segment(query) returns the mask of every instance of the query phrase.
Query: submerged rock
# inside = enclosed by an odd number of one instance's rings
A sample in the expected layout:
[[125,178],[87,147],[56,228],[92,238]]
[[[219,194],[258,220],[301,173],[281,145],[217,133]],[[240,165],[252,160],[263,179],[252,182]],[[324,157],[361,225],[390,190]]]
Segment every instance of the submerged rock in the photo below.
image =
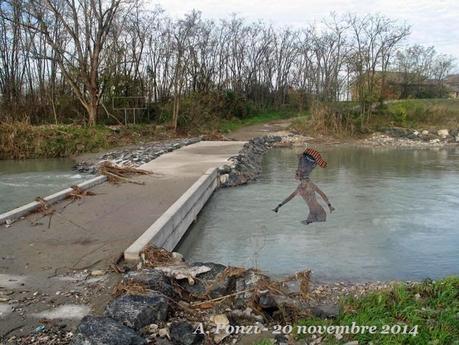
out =
[[128,327],[123,325],[108,317],[101,317],[86,316],[82,320],[76,331],[75,336],[71,344],[74,345],[142,345],[146,344],[146,340],[138,335],[135,331]]
[[161,295],[153,292],[146,296],[136,295],[125,295],[119,298],[115,299],[112,303],[107,306],[105,313],[108,316],[122,323],[127,326],[138,330],[150,324],[167,320],[169,309],[169,307],[167,299]]
[[172,323],[170,327],[170,333],[171,339],[174,344],[181,345],[199,345],[204,343],[204,334],[195,333],[195,329],[192,324],[186,321],[178,321]]

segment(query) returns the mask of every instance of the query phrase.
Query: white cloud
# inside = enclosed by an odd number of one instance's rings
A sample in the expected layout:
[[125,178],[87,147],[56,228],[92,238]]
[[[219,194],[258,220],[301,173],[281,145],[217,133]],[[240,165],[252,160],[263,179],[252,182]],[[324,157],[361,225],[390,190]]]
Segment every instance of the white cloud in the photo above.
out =
[[459,0],[381,0],[377,1],[337,0],[200,0],[151,0],[151,6],[158,4],[170,14],[175,17],[180,17],[194,9],[202,11],[204,17],[214,19],[225,18],[235,13],[250,20],[257,20],[261,19],[274,25],[299,27],[311,23],[318,22],[329,15],[333,11],[339,15],[349,12],[358,14],[381,13],[393,19],[397,19],[410,25],[412,33],[409,39],[409,43],[418,43],[426,45],[434,45],[439,52],[450,54],[458,59],[457,63],[459,66]]

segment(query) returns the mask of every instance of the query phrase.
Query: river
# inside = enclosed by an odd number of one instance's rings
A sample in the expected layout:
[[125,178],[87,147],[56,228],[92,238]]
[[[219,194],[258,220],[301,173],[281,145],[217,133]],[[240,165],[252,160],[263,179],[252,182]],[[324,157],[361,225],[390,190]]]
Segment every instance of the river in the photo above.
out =
[[211,261],[229,264],[256,267],[273,275],[284,275],[311,268],[317,278],[324,280],[419,280],[427,277],[436,278],[459,273],[459,149],[418,149],[370,148],[345,146],[320,148],[329,164],[326,169],[316,168],[311,175],[313,180],[328,196],[336,210],[328,217],[327,222],[304,225],[300,222],[307,217],[307,209],[303,200],[298,196],[276,214],[270,210],[292,192],[297,184],[293,177],[297,162],[297,151],[289,149],[273,149],[264,156],[263,173],[257,182],[244,186],[216,191],[177,249],[191,261]]
[[32,201],[39,196],[43,197],[83,181],[94,176],[75,173],[72,169],[74,162],[69,159],[35,159],[33,160],[0,160],[0,213],[8,211],[16,207],[21,206]]

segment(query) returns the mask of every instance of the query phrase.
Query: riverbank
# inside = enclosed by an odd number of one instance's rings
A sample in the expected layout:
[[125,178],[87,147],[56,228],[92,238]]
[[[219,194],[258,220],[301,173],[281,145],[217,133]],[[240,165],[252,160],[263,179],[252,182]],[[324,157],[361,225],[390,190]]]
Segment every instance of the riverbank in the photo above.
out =
[[[84,317],[75,332],[60,329],[57,322],[49,321],[33,334],[20,337],[9,337],[4,340],[5,344],[70,344],[74,345],[91,344],[160,344],[164,345],[243,344],[311,344],[364,344],[370,341],[380,344],[411,343],[426,345],[439,340],[441,344],[453,344],[458,333],[457,320],[459,289],[459,277],[451,277],[439,281],[411,282],[392,282],[316,284],[308,270],[280,280],[273,279],[254,269],[232,267],[210,262],[192,263],[185,261],[180,254],[150,247],[143,252],[141,263],[135,267],[127,268],[120,282],[112,288],[112,299],[96,313]],[[359,327],[372,326],[379,330],[374,334],[350,331],[353,323]],[[387,326],[389,330],[385,335],[379,333]],[[319,330],[321,326],[328,331]]]
[[26,122],[0,122],[0,159],[68,158],[74,158],[78,161],[91,160],[102,155],[120,151],[149,149],[160,142],[185,139],[191,137],[201,137],[205,140],[223,140],[226,134],[250,125],[293,117],[295,113],[285,112],[268,112],[246,117],[242,119],[235,118],[231,120],[221,120],[206,127],[175,131],[162,124],[150,124],[106,126],[101,125],[92,127],[76,125],[32,125]]
[[[88,197],[78,202],[78,205],[66,206],[65,209],[73,209],[72,214],[66,213],[62,214],[59,208],[56,214],[57,218],[65,217],[63,224],[67,227],[71,227],[70,233],[75,233],[70,242],[74,241],[73,245],[77,244],[80,245],[78,252],[81,257],[82,249],[87,249],[91,248],[90,252],[94,249],[98,252],[101,248],[105,251],[104,255],[107,255],[108,247],[100,247],[100,243],[92,241],[87,241],[88,234],[81,232],[80,226],[82,225],[79,218],[85,209],[94,214],[96,218],[109,218],[107,213],[100,210],[100,197],[104,198],[106,204],[111,200],[125,198],[134,187],[136,190],[137,196],[142,195],[146,198],[141,201],[129,209],[138,211],[138,217],[133,217],[138,221],[146,211],[144,207],[147,203],[151,203],[151,198],[153,194],[156,199],[159,194],[162,198],[166,194],[172,192],[170,186],[165,186],[161,191],[152,193],[148,186],[148,176],[142,181],[147,183],[147,185],[141,186],[125,185],[115,188],[112,186],[106,186],[97,190],[95,198],[99,198],[99,200],[89,200],[93,197]],[[110,273],[105,275],[104,279],[109,278],[109,280],[99,280],[96,285],[85,285],[82,293],[81,290],[72,288],[72,282],[65,285],[56,286],[57,291],[51,290],[39,291],[36,296],[32,295],[38,290],[30,290],[24,294],[18,290],[12,295],[6,295],[9,299],[15,302],[10,304],[14,310],[18,310],[24,314],[29,310],[28,303],[32,303],[37,296],[41,296],[46,301],[49,312],[53,311],[58,306],[69,303],[70,299],[61,299],[54,296],[61,296],[62,291],[68,291],[75,290],[75,293],[71,293],[72,299],[77,306],[81,307],[78,302],[80,298],[85,302],[86,290],[94,291],[94,287],[97,285],[101,292],[99,295],[96,291],[89,300],[96,306],[93,310],[97,313],[102,314],[105,307],[105,302],[110,299],[110,289],[107,283],[112,278],[116,281],[121,278],[118,274]],[[57,338],[64,336],[67,343],[73,335],[73,323],[58,321],[48,321],[41,324],[37,325],[38,331],[29,330],[30,335],[23,338],[25,343],[33,343],[37,344],[52,339],[53,329],[59,330]],[[74,280],[76,273],[82,274],[84,282],[89,279],[93,283],[92,278],[97,278],[101,274],[107,273],[108,267],[112,261],[108,260],[98,263],[94,266],[90,266],[95,260],[94,253],[86,254],[83,261],[78,261],[78,266],[82,271],[71,274],[68,268],[64,268],[64,273],[58,270],[58,276],[64,280],[69,278]],[[265,142],[254,140],[255,144],[250,151],[238,151],[230,156],[234,156],[232,163],[234,163],[229,165],[231,170],[236,168],[238,160],[250,163],[249,165],[245,164],[245,167],[253,166],[255,168],[250,170],[255,172],[254,177],[259,170],[256,166],[256,162],[263,153],[265,149]],[[131,232],[130,227],[133,224],[121,214],[116,214],[116,220],[110,225],[112,228],[102,228],[95,223],[89,226],[90,229],[98,229],[94,235],[101,236],[103,230],[112,230],[116,227],[123,231]],[[280,146],[289,146],[298,145],[303,146],[306,142],[310,142],[308,138],[288,133],[281,138],[281,141],[273,144]],[[388,284],[370,283],[368,284],[344,284],[342,287],[350,291],[359,291],[360,288],[366,291],[372,291],[381,287],[386,288]],[[340,296],[341,284],[336,285],[332,284],[330,285],[326,284],[323,288],[319,288],[318,293],[323,289],[329,290],[332,296],[336,296],[335,300]],[[37,249],[37,243],[29,238],[25,243],[26,248],[29,243],[34,244],[32,252],[29,257],[33,255],[38,259],[40,255],[42,255],[44,251],[41,246]],[[53,235],[53,240],[52,244],[55,249],[56,246],[55,235],[56,231],[55,224],[56,217],[54,217],[51,223]],[[119,245],[118,241],[123,241],[122,235],[114,239],[112,235],[110,246]],[[38,230],[45,230],[47,224],[37,224],[34,228],[34,232]],[[126,200],[126,203],[117,205],[118,213],[122,211],[125,204],[134,202],[131,200]],[[62,258],[69,258],[69,251],[62,248]],[[189,168],[180,169],[183,177],[190,173]],[[156,205],[155,211],[162,207],[164,211],[165,204],[161,206],[161,200],[155,200],[160,206]],[[199,158],[194,158],[190,157],[191,161],[197,162],[202,160],[207,161],[203,157]],[[221,170],[222,176],[229,173],[226,167]],[[12,233],[18,236],[15,224],[11,229]],[[14,246],[5,243],[5,248],[14,249]],[[66,325],[70,331],[65,331],[65,328],[59,328],[59,325]],[[125,270],[124,265],[119,266],[117,265],[115,269]],[[83,225],[87,230],[89,221],[85,220]],[[14,338],[11,343],[20,343],[18,338]],[[6,259],[15,261],[14,254],[6,256],[13,259]],[[81,309],[75,308],[79,312],[75,314],[82,316]],[[258,153],[256,158],[252,157],[252,153]],[[279,131],[274,131],[278,134],[286,129],[282,129]],[[172,168],[167,172],[175,171],[177,168]],[[108,256],[115,256],[117,250]],[[68,267],[75,267],[72,261]],[[264,133],[272,134],[272,131],[264,131]],[[21,250],[13,250],[13,252],[25,252]],[[30,235],[30,226],[26,232]],[[17,266],[26,266],[25,262]],[[43,237],[42,232],[36,236]],[[311,282],[311,286],[314,286],[315,282]],[[32,342],[30,337],[35,337]],[[18,321],[16,325],[22,325]],[[36,301],[41,303],[42,299]],[[247,162],[247,157],[251,157]],[[132,160],[127,160],[128,164]],[[336,306],[333,306],[334,310],[336,310]],[[68,335],[68,332],[72,333],[72,335]],[[59,247],[62,243],[58,242]],[[49,272],[51,276],[54,273]],[[247,311],[244,308],[242,312]],[[40,310],[41,313],[46,310]],[[41,330],[43,325],[44,331]],[[61,218],[58,222],[62,222]],[[328,299],[324,300],[328,303]],[[228,337],[228,341],[232,339]],[[89,265],[89,268],[84,268]],[[152,326],[153,330],[156,327]],[[248,181],[241,181],[244,183]],[[41,290],[43,286],[38,289]],[[18,304],[16,301],[20,301]],[[50,334],[47,333],[49,330]],[[111,232],[106,233],[111,234]]]
[[111,151],[140,151],[156,142],[186,138],[192,136],[200,136],[205,140],[223,140],[227,139],[244,140],[269,134],[286,135],[291,132],[301,136],[312,137],[313,140],[329,142],[340,141],[359,141],[367,145],[368,139],[386,145],[390,141],[383,138],[373,139],[381,133],[394,138],[407,139],[431,144],[459,142],[459,127],[457,123],[457,102],[450,100],[407,100],[388,103],[382,115],[373,115],[372,124],[363,131],[356,131],[351,134],[343,130],[343,132],[330,131],[326,128],[317,128],[321,121],[308,113],[280,112],[266,112],[240,119],[222,120],[209,127],[195,128],[191,131],[175,132],[162,125],[148,124],[121,126],[101,126],[89,127],[74,125],[49,125],[35,126],[24,122],[0,123],[0,159],[15,159],[72,157],[79,161],[95,158]]
[[73,125],[47,125],[37,126],[22,122],[9,123],[4,121],[0,126],[0,159],[22,159],[45,158],[57,158],[70,157],[88,152],[95,152],[111,148],[135,144],[136,145],[155,140],[163,140],[177,137],[177,135],[161,126],[151,125],[107,126],[98,126],[92,127]]

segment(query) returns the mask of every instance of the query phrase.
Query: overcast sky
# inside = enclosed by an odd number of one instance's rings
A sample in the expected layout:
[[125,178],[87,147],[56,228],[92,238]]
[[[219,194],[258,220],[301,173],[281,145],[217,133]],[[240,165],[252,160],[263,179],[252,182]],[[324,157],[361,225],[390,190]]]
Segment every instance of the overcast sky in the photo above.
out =
[[158,4],[174,17],[180,17],[193,9],[200,10],[205,18],[226,18],[234,13],[251,20],[261,19],[274,25],[300,27],[312,23],[317,22],[326,17],[333,11],[339,15],[349,12],[358,14],[379,13],[411,25],[410,43],[419,43],[425,45],[434,45],[438,52],[450,54],[457,58],[455,71],[459,71],[459,0],[383,0],[377,1],[357,0],[225,0],[148,0],[152,7]]

